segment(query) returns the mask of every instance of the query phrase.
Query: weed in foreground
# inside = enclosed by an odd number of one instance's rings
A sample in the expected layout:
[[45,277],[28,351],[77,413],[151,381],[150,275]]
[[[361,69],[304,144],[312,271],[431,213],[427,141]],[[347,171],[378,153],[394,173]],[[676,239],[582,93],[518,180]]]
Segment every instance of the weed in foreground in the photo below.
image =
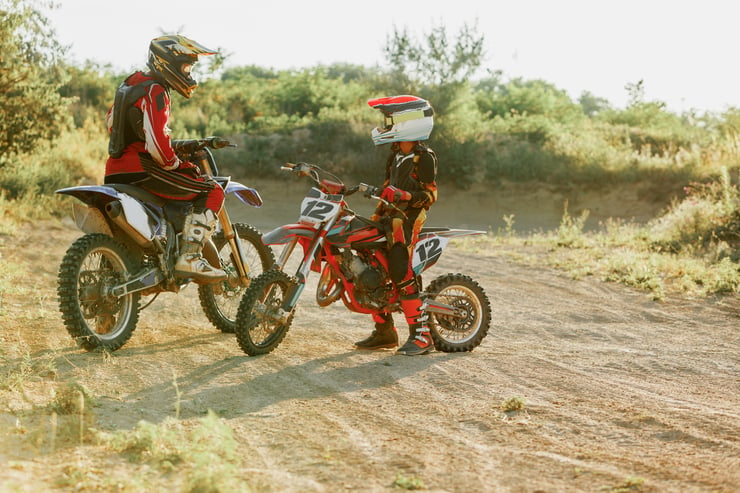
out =
[[506,399],[501,403],[500,407],[503,412],[511,412],[522,411],[526,409],[526,400],[523,398],[514,396]]
[[578,218],[573,218],[568,211],[568,201],[566,200],[564,204],[564,210],[559,227],[557,231],[558,239],[557,244],[561,247],[580,247],[583,241],[583,230],[587,219],[590,214],[590,210],[584,210]]
[[116,451],[128,457],[130,461],[150,464],[161,472],[177,471],[179,476],[184,478],[184,490],[194,492],[250,491],[239,476],[242,465],[240,456],[236,452],[236,443],[232,431],[212,410],[207,416],[199,420],[193,428],[188,423],[169,418],[157,425],[144,421],[140,422],[134,430],[99,434],[99,439]]
[[[22,342],[16,344],[10,343],[9,356],[0,355],[0,362],[4,363],[0,371],[0,390],[8,390],[14,392],[22,392],[26,383],[33,380],[50,379],[55,379],[57,372],[55,356],[53,352],[44,352],[39,357],[34,357],[30,354],[30,350],[26,344]],[[1,341],[4,345],[7,341],[3,338]]]
[[423,481],[420,477],[413,475],[407,475],[400,473],[398,473],[393,483],[393,486],[400,489],[411,490],[420,490],[427,489]]
[[622,484],[615,486],[605,486],[600,489],[603,491],[607,491],[613,493],[630,493],[643,491],[644,482],[645,482],[643,478],[629,476]]

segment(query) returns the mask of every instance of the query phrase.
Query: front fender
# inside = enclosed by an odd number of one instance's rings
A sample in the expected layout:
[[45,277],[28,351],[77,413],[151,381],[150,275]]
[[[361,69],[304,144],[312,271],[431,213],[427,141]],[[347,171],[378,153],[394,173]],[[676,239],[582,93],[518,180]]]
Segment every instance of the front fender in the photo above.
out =
[[288,224],[277,228],[262,235],[262,240],[265,245],[274,245],[287,244],[297,237],[301,243],[310,242],[316,234],[316,230],[309,226],[300,224]]
[[239,200],[247,205],[259,208],[263,205],[263,200],[257,190],[237,182],[228,181],[224,189],[226,194],[234,194]]

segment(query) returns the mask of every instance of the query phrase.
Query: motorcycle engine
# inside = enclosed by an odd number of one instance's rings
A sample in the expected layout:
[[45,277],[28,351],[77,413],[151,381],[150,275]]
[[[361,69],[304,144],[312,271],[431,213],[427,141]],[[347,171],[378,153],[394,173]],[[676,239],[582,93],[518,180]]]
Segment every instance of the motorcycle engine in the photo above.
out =
[[341,267],[345,276],[353,282],[355,298],[364,308],[373,309],[377,309],[382,308],[386,305],[390,288],[388,284],[389,279],[382,266],[372,265],[369,260],[353,254],[349,251],[345,250],[342,255],[342,260]]

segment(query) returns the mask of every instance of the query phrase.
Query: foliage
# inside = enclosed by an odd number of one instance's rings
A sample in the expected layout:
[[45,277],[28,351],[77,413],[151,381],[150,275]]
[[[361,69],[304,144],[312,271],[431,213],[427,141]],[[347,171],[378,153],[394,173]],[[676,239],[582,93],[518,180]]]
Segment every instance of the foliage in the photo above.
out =
[[418,476],[414,475],[407,475],[402,473],[398,473],[393,483],[393,485],[395,488],[407,490],[422,490],[427,489],[422,478]]
[[532,257],[525,254],[525,246],[543,247],[547,250],[546,264],[569,272],[574,278],[593,276],[605,281],[622,283],[647,292],[657,301],[675,294],[706,297],[722,295],[737,296],[740,292],[740,195],[737,186],[730,184],[728,173],[723,173],[713,181],[689,187],[685,200],[675,202],[659,217],[647,224],[624,223],[610,220],[605,222],[600,230],[582,231],[586,212],[577,220],[569,215],[566,205],[560,227],[556,231],[536,233],[528,237],[508,235],[497,240],[516,249],[516,258],[542,266],[543,259],[538,249]]
[[499,405],[502,411],[507,413],[514,412],[522,411],[526,409],[526,401],[523,397],[514,396],[506,399]]
[[394,27],[393,33],[388,37],[384,50],[394,78],[409,83],[424,81],[428,84],[435,86],[450,84],[458,84],[468,80],[482,64],[484,36],[477,33],[477,23],[470,27],[466,22],[462,27],[454,40],[449,39],[444,25],[434,26],[430,32],[424,34],[425,39],[421,42],[413,39],[406,28],[399,30]]
[[63,384],[57,392],[51,405],[52,410],[60,414],[85,414],[90,413],[90,408],[97,406],[97,402],[89,390],[83,385],[74,381],[68,381]]
[[480,110],[490,118],[498,116],[503,118],[515,115],[542,115],[552,121],[561,122],[569,122],[576,121],[584,116],[584,109],[578,104],[573,102],[564,90],[560,90],[552,84],[542,80],[526,80],[519,78],[511,80],[504,84],[495,76],[479,82],[476,87],[476,97]]
[[169,418],[157,425],[144,421],[139,422],[135,429],[130,431],[121,431],[110,434],[100,433],[101,441],[108,444],[115,450],[127,456],[134,462],[149,463],[163,472],[178,471],[180,476],[184,475],[187,484],[183,491],[208,491],[212,492],[241,491],[250,491],[249,487],[240,477],[241,460],[232,431],[213,411],[209,411],[207,416],[199,420],[196,427],[189,428],[186,423]]
[[54,191],[60,188],[85,183],[98,183],[102,180],[105,158],[107,154],[107,137],[104,130],[89,124],[81,128],[64,130],[54,143],[42,142],[33,152],[18,154],[18,161],[24,164],[21,166],[0,168],[0,195],[7,199],[22,199],[27,196],[36,210],[36,214],[59,213],[58,208],[46,212],[42,206],[43,198],[53,196]]
[[68,101],[59,94],[57,90],[64,80],[65,75],[60,66],[60,59],[64,53],[64,48],[57,42],[46,18],[33,0],[0,0],[0,167],[12,163],[14,153],[29,151],[40,141],[50,140],[68,124],[67,107]]
[[69,109],[76,127],[83,127],[88,120],[103,127],[104,123],[103,117],[111,106],[118,86],[125,78],[126,74],[113,73],[111,66],[103,66],[87,61],[82,67],[72,66],[64,67],[67,73],[66,81],[59,89],[59,93],[69,101]]
[[[276,70],[257,67],[209,67],[192,99],[174,97],[170,127],[175,138],[223,135],[238,143],[238,148],[219,151],[218,160],[224,172],[242,177],[275,176],[283,162],[314,162],[349,179],[380,183],[388,149],[372,145],[369,135],[379,116],[365,104],[369,98],[410,92],[430,100],[435,108],[435,127],[430,144],[439,157],[438,183],[442,186],[468,187],[477,182],[547,182],[562,189],[605,189],[615,184],[628,184],[666,204],[686,187],[685,200],[675,200],[664,215],[638,230],[620,229],[621,235],[630,238],[632,248],[619,250],[598,268],[584,268],[580,259],[577,276],[589,271],[651,290],[659,299],[666,288],[665,276],[688,292],[736,292],[738,217],[737,182],[740,169],[740,110],[732,108],[722,114],[672,113],[659,101],[646,101],[643,81],[627,85],[629,104],[621,109],[586,91],[574,102],[566,92],[543,80],[507,79],[502,72],[489,69],[482,80],[472,79],[483,63],[482,36],[467,24],[453,37],[440,25],[417,41],[404,29],[394,29],[385,46],[387,66],[370,69],[345,63],[292,70]],[[3,20],[0,89],[5,90],[10,82],[22,83],[21,97],[0,97],[0,112],[12,111],[15,115],[1,120],[0,128],[21,128],[11,131],[13,150],[5,149],[0,159],[22,165],[0,167],[0,211],[3,232],[13,232],[13,221],[61,213],[52,191],[63,186],[100,181],[107,150],[104,117],[117,86],[126,74],[112,73],[110,67],[94,65],[66,66],[59,62],[63,53],[33,0],[1,0]],[[555,233],[555,261],[564,265],[588,251],[601,258],[590,235],[583,231],[584,217],[571,219],[566,210],[560,227]],[[65,131],[62,113],[73,116],[74,128]],[[34,125],[21,125],[15,116],[35,118]],[[62,129],[56,142],[50,137]]]
[[666,250],[675,253],[685,249],[706,252],[711,251],[718,259],[728,257],[735,262],[740,262],[740,189],[731,183],[728,170],[723,168],[718,179],[704,183],[693,183],[685,188],[686,196],[683,201],[675,201],[667,213],[653,221],[650,225],[653,249]]

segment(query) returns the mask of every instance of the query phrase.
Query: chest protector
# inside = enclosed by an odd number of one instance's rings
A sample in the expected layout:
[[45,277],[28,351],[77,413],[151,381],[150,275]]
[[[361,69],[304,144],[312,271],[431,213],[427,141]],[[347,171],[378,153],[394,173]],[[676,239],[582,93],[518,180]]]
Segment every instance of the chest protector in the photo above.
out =
[[419,170],[419,162],[422,158],[422,154],[429,154],[433,161],[436,161],[436,157],[431,149],[424,148],[407,155],[396,153],[390,156],[388,164],[389,168],[389,184],[403,190],[410,192],[422,191],[421,182],[430,182],[434,180],[434,170],[431,171],[431,176],[427,177],[424,176],[429,170]]
[[108,151],[110,156],[114,158],[120,158],[127,146],[136,141],[146,141],[143,129],[143,116],[141,111],[133,105],[146,94],[147,89],[158,81],[154,80],[147,80],[132,86],[122,83],[117,90],[114,101],[111,132]]

